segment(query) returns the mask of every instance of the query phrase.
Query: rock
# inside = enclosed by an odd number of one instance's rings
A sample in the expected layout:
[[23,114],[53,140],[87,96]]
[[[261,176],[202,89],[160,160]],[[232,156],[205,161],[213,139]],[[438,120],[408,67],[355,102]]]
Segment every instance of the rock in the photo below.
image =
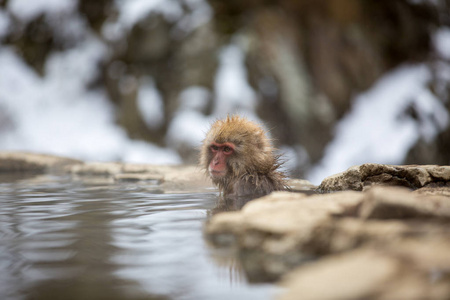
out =
[[439,195],[443,196],[450,197],[450,187],[430,187],[432,186],[428,187],[421,188],[413,192],[415,193],[423,195]]
[[450,249],[450,243],[448,237],[444,238],[434,238],[423,241],[408,239],[392,243],[381,251],[376,248],[364,248],[328,257],[316,262],[300,267],[288,275],[282,280],[281,285],[287,288],[287,292],[281,295],[280,300],[301,299],[416,299],[447,299],[450,292],[450,282],[448,278],[448,271],[450,267],[449,253]]
[[116,181],[155,181],[167,193],[176,193],[182,191],[184,192],[201,190],[207,188],[211,188],[212,184],[209,180],[199,168],[195,166],[185,165],[158,165],[136,164],[101,162],[91,162],[70,166],[66,170],[74,176],[96,177],[100,176],[113,178]]
[[198,168],[200,167],[189,165],[169,166],[164,169],[164,181],[162,187],[166,193],[176,193],[181,191],[184,193],[191,191],[193,192],[197,192],[200,190],[209,189],[207,190],[211,191],[212,185],[210,179],[206,177],[203,171]]
[[147,164],[133,164],[113,162],[88,162],[82,164],[71,166],[66,170],[73,174],[79,175],[102,176],[117,176],[119,180],[121,176],[122,177],[131,176],[143,175],[147,174],[148,176],[155,175],[155,176],[173,173],[174,171],[184,169],[184,167],[178,166],[153,165]]
[[442,238],[448,235],[448,224],[450,220],[450,197],[429,195],[413,192],[405,188],[376,186],[361,192],[349,191],[326,194],[307,195],[302,193],[276,192],[265,197],[248,202],[241,211],[214,215],[206,225],[205,234],[216,247],[236,247],[250,281],[263,281],[278,280],[281,276],[309,260],[370,246],[377,248],[410,238],[414,238],[418,241],[429,238]]
[[364,246],[369,246],[378,247],[389,244],[395,241],[413,237],[419,239],[435,236],[436,237],[445,236],[449,233],[446,227],[441,224],[431,223],[424,220],[363,220],[359,218],[332,218],[324,221],[313,228],[309,239],[298,245],[299,251],[310,254],[315,257],[348,251]]
[[117,181],[155,181],[167,193],[177,193],[181,191],[185,192],[202,190],[206,188],[211,188],[212,184],[198,167],[186,165],[169,165],[165,166],[140,164],[110,163],[92,162],[94,163],[87,163],[71,166],[67,170],[72,174],[78,176],[86,176],[93,177],[97,176],[111,177]]
[[249,281],[268,281],[275,280],[288,271],[312,257],[311,253],[301,252],[301,249],[313,239],[314,228],[325,222],[333,215],[339,215],[349,211],[354,211],[362,200],[362,193],[348,191],[323,195],[306,196],[302,193],[276,192],[262,198],[251,201],[245,205],[241,211],[235,212],[220,213],[212,217],[205,228],[205,234],[214,246],[225,247],[236,247],[239,251]]
[[[246,233],[263,232],[269,235],[296,234],[300,231],[304,231],[307,227],[320,221],[332,214],[342,213],[352,207],[356,207],[362,200],[362,194],[354,192],[344,192],[332,194],[312,196],[308,197],[304,194],[300,193],[280,192],[274,192],[269,195],[249,202],[244,207],[240,212],[228,212],[214,216],[209,222],[205,228],[205,233],[213,239],[218,235],[231,233],[239,235],[245,235]],[[252,238],[245,239],[241,241],[250,246]]]
[[123,173],[134,174],[153,173],[158,174],[162,174],[168,171],[169,170],[173,169],[173,166],[161,165],[138,164],[125,163],[122,167],[122,171]]
[[129,182],[138,181],[155,181],[159,184],[163,182],[164,181],[164,177],[163,175],[151,174],[143,174],[126,173],[122,174],[117,174],[114,176],[114,180],[119,181],[131,181]]
[[347,171],[330,176],[324,179],[319,186],[318,190],[321,192],[332,192],[337,191],[350,190],[361,191],[363,186],[362,185],[362,176],[359,170],[359,166],[355,166],[348,169]]
[[[20,152],[0,152],[0,174],[5,174],[0,180],[2,181],[14,179],[13,174],[24,173],[67,173],[87,184],[112,184],[117,181],[155,181],[165,192],[170,193],[186,192],[190,191],[197,192],[206,189],[211,190],[212,183],[197,166],[170,165],[164,166],[141,164],[132,164],[113,162],[84,162],[79,160],[51,155]],[[23,178],[22,174],[18,179]]]
[[284,279],[281,285],[287,287],[288,292],[279,299],[283,300],[300,299],[319,299],[323,300],[332,299],[364,299],[379,289],[384,289],[390,279],[394,277],[400,268],[399,264],[393,259],[388,257],[384,257],[376,252],[369,250],[363,251],[356,251],[340,256],[334,256],[323,260],[308,266],[304,266],[291,274]]
[[429,165],[419,166],[415,165],[403,166],[398,166],[378,164],[363,164],[363,165],[351,167],[347,171],[325,178],[317,189],[321,192],[329,192],[345,190],[352,190],[361,191],[372,185],[378,185],[401,186],[413,189],[418,189],[430,185],[445,186],[450,186],[450,166],[443,166]]
[[0,152],[0,172],[8,173],[17,172],[26,172],[43,173],[45,172],[61,170],[65,167],[74,165],[82,163],[81,161],[69,158],[62,157],[51,155],[33,153],[23,152]]
[[94,176],[110,176],[118,174],[122,172],[123,164],[119,163],[101,162],[90,162],[88,163],[84,163],[68,167],[67,169],[70,173],[75,175]]
[[314,193],[317,188],[317,187],[307,180],[301,179],[288,179],[288,185],[291,189],[291,191],[309,193]]
[[443,196],[433,196],[421,194],[414,194],[406,189],[398,188],[386,188],[374,187],[368,191],[359,213],[362,218],[367,219],[393,219],[416,218],[423,218],[446,219],[450,220],[450,198]]

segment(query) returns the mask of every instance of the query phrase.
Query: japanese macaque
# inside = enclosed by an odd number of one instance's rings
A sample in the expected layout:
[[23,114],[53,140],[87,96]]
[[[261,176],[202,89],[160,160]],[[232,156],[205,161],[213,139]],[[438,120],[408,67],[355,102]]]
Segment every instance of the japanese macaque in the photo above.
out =
[[273,191],[288,189],[285,179],[285,175],[277,169],[280,167],[279,156],[276,156],[270,140],[266,136],[265,131],[258,125],[239,116],[230,116],[225,119],[216,121],[208,132],[201,148],[200,163],[225,198],[247,196],[254,198],[265,195]]

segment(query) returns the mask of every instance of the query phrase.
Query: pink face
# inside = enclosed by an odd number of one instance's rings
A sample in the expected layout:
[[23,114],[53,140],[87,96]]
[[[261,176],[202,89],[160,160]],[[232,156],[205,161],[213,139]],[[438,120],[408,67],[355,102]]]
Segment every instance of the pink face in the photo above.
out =
[[220,178],[226,175],[227,171],[227,160],[230,155],[233,154],[235,148],[234,144],[230,143],[225,143],[221,144],[213,142],[210,147],[210,150],[213,155],[209,165],[209,173],[211,177],[216,178]]

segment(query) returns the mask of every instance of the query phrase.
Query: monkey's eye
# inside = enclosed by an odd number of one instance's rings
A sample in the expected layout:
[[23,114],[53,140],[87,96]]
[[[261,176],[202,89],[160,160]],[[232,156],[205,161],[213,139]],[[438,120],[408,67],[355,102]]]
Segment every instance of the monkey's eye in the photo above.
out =
[[232,148],[227,146],[225,146],[223,150],[225,153],[231,153],[232,152]]
[[219,147],[215,145],[211,145],[210,147],[212,151],[218,151]]

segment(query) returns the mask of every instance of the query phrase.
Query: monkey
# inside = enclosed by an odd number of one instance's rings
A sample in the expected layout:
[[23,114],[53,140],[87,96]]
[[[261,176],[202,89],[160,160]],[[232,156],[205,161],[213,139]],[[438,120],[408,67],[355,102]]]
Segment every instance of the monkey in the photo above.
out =
[[286,180],[286,175],[278,169],[281,166],[280,157],[274,154],[274,149],[271,142],[267,137],[265,131],[257,124],[239,116],[227,116],[227,118],[214,122],[211,127],[202,143],[200,154],[200,165],[206,172],[207,176],[211,178],[214,185],[218,187],[221,194],[224,198],[249,197],[254,198],[261,197],[274,191],[285,190],[289,190]]

